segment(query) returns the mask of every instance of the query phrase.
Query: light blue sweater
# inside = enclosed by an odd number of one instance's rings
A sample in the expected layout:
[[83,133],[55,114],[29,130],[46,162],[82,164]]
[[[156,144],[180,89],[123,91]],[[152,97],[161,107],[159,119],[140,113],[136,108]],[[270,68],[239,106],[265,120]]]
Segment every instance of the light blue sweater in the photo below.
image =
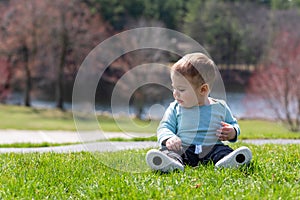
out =
[[[190,144],[207,146],[205,145],[223,144],[218,139],[216,135],[217,133],[217,129],[221,128],[221,120],[234,126],[238,136],[240,133],[240,129],[236,119],[232,115],[231,111],[225,101],[215,99],[211,99],[212,103],[209,105],[200,106],[196,106],[191,108],[185,108],[181,106],[175,101],[171,103],[167,109],[161,122],[157,130],[157,135],[159,144],[162,145],[163,141],[175,135],[182,139],[182,145],[190,145]],[[234,142],[237,140],[237,136],[235,139],[229,142]]]

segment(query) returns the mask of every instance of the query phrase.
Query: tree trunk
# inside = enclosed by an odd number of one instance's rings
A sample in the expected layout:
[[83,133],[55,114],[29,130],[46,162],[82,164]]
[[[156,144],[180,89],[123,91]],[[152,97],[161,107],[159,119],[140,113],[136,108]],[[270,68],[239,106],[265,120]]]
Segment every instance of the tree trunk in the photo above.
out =
[[64,97],[63,99],[64,93],[64,89],[63,72],[63,65],[60,63],[58,67],[56,88],[56,107],[61,110],[64,110]]
[[25,74],[26,81],[25,82],[24,100],[24,105],[28,107],[32,106],[31,105],[31,99],[30,94],[32,85],[31,80],[31,73],[29,67],[29,54],[28,49],[25,44],[22,49],[22,53],[24,62]]
[[63,81],[64,75],[64,67],[67,53],[69,41],[68,40],[68,33],[65,27],[65,17],[63,13],[62,16],[62,25],[63,29],[61,35],[61,41],[62,51],[61,51],[57,73],[56,93],[56,107],[61,110],[64,110],[64,79]]
[[134,93],[133,106],[135,107],[136,113],[136,118],[141,119],[142,119],[142,115],[144,110],[145,98],[145,96],[142,91],[137,91]]
[[63,81],[64,75],[64,62],[66,54],[65,48],[63,46],[63,50],[61,54],[59,65],[57,70],[57,74],[56,91],[56,107],[61,110],[64,110],[64,79]]

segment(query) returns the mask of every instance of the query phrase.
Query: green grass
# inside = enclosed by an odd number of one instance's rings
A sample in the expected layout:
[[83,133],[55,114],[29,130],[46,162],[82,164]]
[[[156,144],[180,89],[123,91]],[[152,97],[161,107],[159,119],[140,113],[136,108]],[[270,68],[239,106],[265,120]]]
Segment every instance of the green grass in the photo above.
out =
[[[37,109],[18,106],[9,106],[0,104],[0,129],[36,130],[62,130],[75,131],[76,129],[72,113],[70,112],[63,112],[53,109],[49,110],[45,109]],[[300,132],[294,133],[288,130],[285,126],[280,123],[260,120],[240,120],[239,122],[241,129],[241,134],[239,139],[252,139],[279,138],[300,139]],[[158,125],[160,121],[143,121],[136,119],[132,119],[124,117],[117,118],[116,121],[111,117],[107,116],[97,116],[98,122],[101,130],[111,132],[125,131],[128,132],[142,132],[155,133]],[[94,124],[88,120],[87,121],[83,118],[80,124],[80,129],[89,129]]]
[[[201,166],[197,168],[188,168],[182,173],[161,174],[150,171],[145,165],[144,156],[147,150],[117,152],[96,154],[86,152],[63,154],[52,153],[6,154],[0,154],[0,199],[267,199],[300,199],[300,158],[299,145],[247,145],[253,150],[253,160],[250,166],[237,169],[214,170],[213,165]],[[234,149],[242,144],[233,144]],[[121,172],[120,165],[125,170]],[[132,173],[136,170],[142,173]]]
[[[32,130],[57,130],[76,131],[76,128],[72,112],[63,112],[59,110],[53,109],[44,109],[30,108],[21,106],[1,105],[0,103],[0,129]],[[128,132],[154,132],[156,129],[159,123],[158,121],[144,121],[137,119],[132,119],[124,117],[121,117],[115,120],[111,117],[107,116],[97,116],[98,124],[97,124],[103,131],[116,132],[122,131],[124,130]],[[81,130],[88,130],[95,126],[95,121],[87,120],[86,121],[84,117],[80,122],[80,126]]]
[[[62,154],[54,153],[34,153],[22,154],[14,153],[0,154],[0,199],[203,199],[300,199],[300,161],[299,145],[263,145],[259,146],[246,144],[253,150],[253,160],[250,166],[236,170],[226,169],[216,171],[212,165],[202,166],[198,168],[191,168],[187,167],[184,173],[161,174],[152,172],[146,165],[145,158],[146,150],[136,150],[105,153],[91,153],[87,152]],[[55,110],[35,109],[16,106],[6,106],[0,105],[0,129],[58,130],[76,130],[73,119],[72,113]],[[242,131],[239,139],[276,138],[300,138],[300,133],[292,133],[279,123],[260,120],[239,120]],[[117,125],[113,119],[107,116],[98,116],[98,120],[102,130],[107,131],[120,131],[125,130],[135,132],[155,132],[159,121],[152,123],[137,120],[133,121],[136,126],[132,126],[131,118],[119,118],[118,122],[121,128]],[[18,144],[17,147],[32,147],[32,144]],[[237,148],[241,143],[230,144],[233,148]],[[46,143],[34,147],[51,146]],[[88,121],[84,123],[87,129],[90,125]],[[124,140],[119,137],[111,140]],[[146,140],[155,140],[154,136]],[[16,147],[15,143],[8,147]],[[145,140],[140,137],[135,140]]]
[[73,119],[72,113],[68,112],[62,112],[58,110],[54,109],[53,110],[41,109],[29,108],[21,106],[0,105],[0,117],[1,121],[0,125],[0,129],[10,129],[27,130],[25,129],[32,130],[75,130],[75,127]]
[[278,122],[259,120],[239,120],[239,124],[241,129],[241,134],[238,139],[275,139],[279,138],[290,139],[300,139],[300,132],[292,132],[287,129],[282,123]]
[[77,144],[75,143],[50,143],[46,142],[38,143],[28,143],[24,142],[26,143],[16,143],[4,144],[0,144],[0,148],[31,148],[46,147],[63,146]]

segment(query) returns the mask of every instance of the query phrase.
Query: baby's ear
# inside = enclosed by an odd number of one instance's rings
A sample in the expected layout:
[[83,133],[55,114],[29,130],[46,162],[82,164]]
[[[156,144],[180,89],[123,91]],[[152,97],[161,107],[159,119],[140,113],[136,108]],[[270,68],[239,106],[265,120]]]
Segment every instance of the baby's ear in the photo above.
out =
[[207,95],[209,92],[209,85],[207,84],[203,84],[203,85],[199,87],[199,91],[201,95]]

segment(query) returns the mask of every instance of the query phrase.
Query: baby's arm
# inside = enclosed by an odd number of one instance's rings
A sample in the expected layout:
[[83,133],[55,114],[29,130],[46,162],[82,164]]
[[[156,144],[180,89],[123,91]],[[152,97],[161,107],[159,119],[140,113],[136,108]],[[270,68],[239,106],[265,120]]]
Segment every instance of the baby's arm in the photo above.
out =
[[177,129],[177,124],[176,109],[177,103],[176,105],[173,101],[167,109],[162,120],[161,121],[159,126],[157,130],[158,141],[160,145],[166,146],[168,149],[172,150],[176,150],[181,148],[181,139],[176,135]]
[[182,142],[181,144],[181,139],[177,136],[176,135],[166,140],[166,147],[170,150],[175,151],[179,151],[181,150]]
[[237,140],[237,138],[240,134],[240,128],[236,119],[232,114],[231,110],[230,109],[226,103],[224,101],[223,105],[225,106],[225,113],[226,113],[224,121],[221,122],[221,128],[217,130],[218,133],[216,134],[219,140],[224,141],[236,142]]
[[236,138],[237,134],[236,130],[235,129],[232,125],[225,122],[221,122],[222,127],[221,128],[216,131],[218,131],[217,135],[218,139],[222,141],[233,140]]

